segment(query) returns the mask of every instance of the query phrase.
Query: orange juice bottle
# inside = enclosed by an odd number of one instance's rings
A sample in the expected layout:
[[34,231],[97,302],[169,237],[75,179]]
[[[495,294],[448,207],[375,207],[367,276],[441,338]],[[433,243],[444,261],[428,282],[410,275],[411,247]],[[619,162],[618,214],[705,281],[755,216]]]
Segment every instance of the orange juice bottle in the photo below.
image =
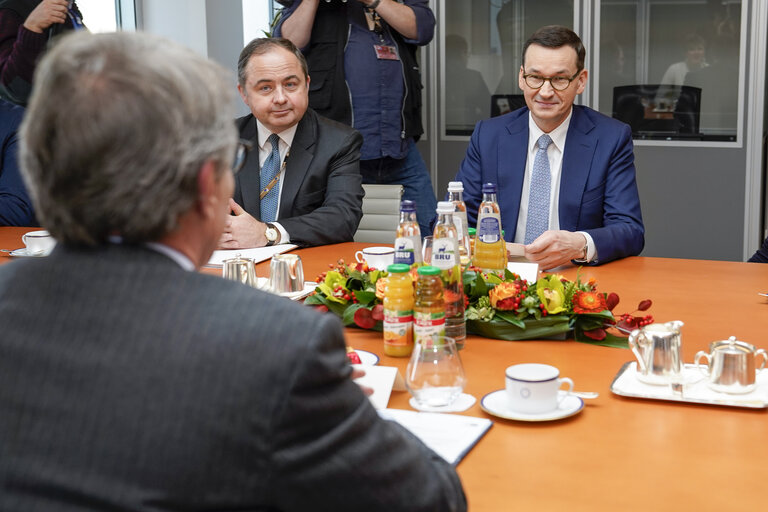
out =
[[421,340],[429,340],[434,335],[445,336],[445,307],[443,295],[442,271],[434,266],[423,266],[418,269],[418,279],[416,283],[414,310],[414,340],[417,344]]
[[384,353],[389,356],[400,357],[406,357],[411,354],[413,347],[413,320],[414,298],[413,282],[409,272],[411,267],[406,264],[393,264],[388,266],[387,270],[389,274],[386,293],[383,303],[384,311],[383,333],[384,337]]
[[487,183],[482,186],[483,199],[480,205],[478,214],[473,264],[485,272],[498,274],[503,276],[507,263],[507,256],[506,245],[502,235],[502,229],[500,217],[500,212],[496,197],[496,185],[492,183]]

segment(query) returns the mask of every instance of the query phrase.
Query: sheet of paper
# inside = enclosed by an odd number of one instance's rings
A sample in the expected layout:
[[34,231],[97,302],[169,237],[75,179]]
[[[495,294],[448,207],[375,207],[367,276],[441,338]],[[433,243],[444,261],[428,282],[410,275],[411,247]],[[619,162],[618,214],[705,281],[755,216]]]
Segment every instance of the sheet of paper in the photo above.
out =
[[283,253],[298,247],[293,244],[281,244],[276,246],[244,249],[237,249],[217,250],[213,253],[206,266],[213,267],[222,267],[224,260],[236,257],[238,254],[244,258],[252,258],[255,264],[269,259],[275,254]]
[[530,283],[534,283],[537,282],[539,265],[535,263],[519,262],[507,262],[507,269],[514,273],[518,274],[521,278],[526,280]]
[[396,367],[357,365],[352,366],[358,367],[366,372],[365,376],[355,380],[356,383],[373,389],[374,393],[369,398],[375,409],[383,409],[387,407],[388,401],[393,387],[398,380],[402,383],[403,379]]
[[406,410],[392,409],[378,410],[380,417],[388,420],[395,421],[415,435],[430,448],[451,464],[457,465],[493,424],[489,419],[452,414],[419,412]]

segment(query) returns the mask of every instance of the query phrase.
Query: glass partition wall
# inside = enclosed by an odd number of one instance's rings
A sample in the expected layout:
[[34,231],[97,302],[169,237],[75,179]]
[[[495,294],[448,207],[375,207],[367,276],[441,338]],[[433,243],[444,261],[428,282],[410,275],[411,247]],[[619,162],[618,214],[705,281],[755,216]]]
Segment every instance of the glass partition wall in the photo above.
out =
[[[443,2],[440,60],[442,64],[442,137],[470,136],[477,121],[524,106],[518,83],[522,46],[529,35],[543,25],[558,24],[574,28],[575,21],[584,20],[575,29],[585,42],[591,90],[595,91],[592,101],[585,95],[579,101],[631,125],[636,139],[661,140],[736,141],[739,127],[743,37],[741,0],[607,0],[588,2],[568,0],[475,0]],[[584,14],[589,9],[595,10],[594,24]]]

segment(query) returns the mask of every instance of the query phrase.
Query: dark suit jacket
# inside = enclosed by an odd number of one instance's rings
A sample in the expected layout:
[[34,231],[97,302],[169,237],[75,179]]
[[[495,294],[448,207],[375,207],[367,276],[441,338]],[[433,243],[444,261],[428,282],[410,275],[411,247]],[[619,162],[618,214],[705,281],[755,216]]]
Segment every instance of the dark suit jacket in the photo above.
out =
[[37,222],[32,204],[21,175],[18,163],[18,144],[17,131],[24,116],[24,109],[7,102],[0,100],[0,220],[0,226],[37,226]]
[[460,482],[453,468],[398,425],[380,419],[357,385],[350,380],[341,326],[337,318],[214,276],[185,271],[163,255],[142,247],[112,246],[86,250],[58,246],[49,257],[13,262],[0,266],[0,511],[99,511],[368,510],[464,510],[466,506]]
[[[283,226],[290,236],[291,243],[307,246],[313,246],[352,241],[362,215],[362,199],[364,195],[359,167],[360,150],[362,143],[362,136],[354,129],[318,115],[309,108],[298,125],[286,164],[277,222]],[[252,141],[254,146],[243,167],[236,177],[234,200],[256,219],[260,219],[260,185],[256,119],[252,114],[236,120],[241,138]]]
[[748,259],[748,262],[768,263],[768,238],[766,238],[761,248],[759,248],[753,256]]
[[[636,182],[632,140],[629,126],[586,107],[574,105],[564,150],[559,200],[559,217],[560,229],[570,231],[585,231],[593,237],[599,260],[592,263],[602,263],[640,253],[644,245],[644,231]],[[464,194],[469,221],[474,224],[482,197],[482,183],[497,183],[499,204],[506,241],[514,241],[526,167],[529,132],[527,107],[505,115],[483,121],[477,124],[457,177],[464,185]]]

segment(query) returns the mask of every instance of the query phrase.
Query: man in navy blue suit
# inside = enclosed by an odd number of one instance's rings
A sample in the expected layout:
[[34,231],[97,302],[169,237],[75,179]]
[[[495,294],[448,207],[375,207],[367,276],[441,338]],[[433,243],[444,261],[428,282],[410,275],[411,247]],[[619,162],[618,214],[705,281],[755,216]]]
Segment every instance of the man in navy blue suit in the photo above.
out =
[[524,45],[519,82],[528,107],[477,124],[457,177],[464,185],[469,222],[474,223],[482,196],[482,185],[489,182],[497,184],[502,223],[507,240],[525,244],[525,256],[543,269],[551,269],[572,261],[581,264],[597,264],[640,253],[644,245],[644,231],[636,182],[632,139],[629,126],[586,107],[573,105],[576,96],[584,91],[588,73],[584,66],[585,49],[579,37],[570,29],[559,26],[546,26],[535,32]]
[[759,248],[753,256],[748,259],[748,262],[768,263],[768,238],[766,238],[761,248]]
[[0,99],[0,163],[0,226],[37,226],[33,207],[20,173],[18,163],[17,132],[23,117],[24,109]]

